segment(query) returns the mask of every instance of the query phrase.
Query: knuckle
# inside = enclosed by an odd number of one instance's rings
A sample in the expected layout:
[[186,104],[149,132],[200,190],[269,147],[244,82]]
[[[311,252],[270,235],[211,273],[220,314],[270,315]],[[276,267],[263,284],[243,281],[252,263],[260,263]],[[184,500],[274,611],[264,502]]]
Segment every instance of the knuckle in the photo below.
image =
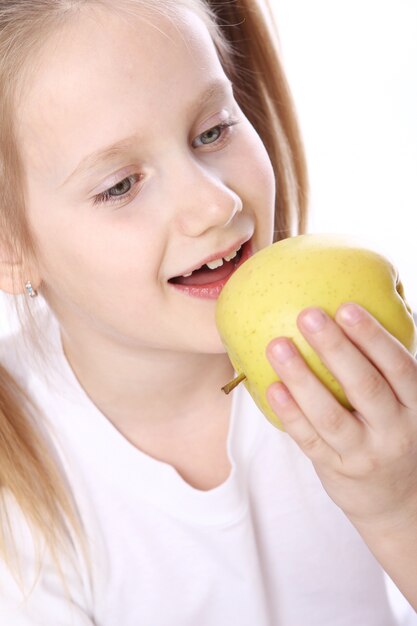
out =
[[379,454],[375,451],[370,451],[366,454],[356,455],[350,459],[348,463],[344,465],[344,474],[350,476],[354,479],[363,479],[372,475],[382,467],[382,463]]
[[403,378],[408,378],[411,376],[417,376],[417,362],[408,355],[403,355],[392,365],[392,371],[393,375]]
[[413,456],[417,453],[417,439],[412,433],[408,432],[404,432],[399,435],[394,444],[394,454],[395,458],[402,458],[406,457]]
[[341,411],[334,407],[330,407],[330,408],[322,412],[320,420],[320,426],[330,433],[338,433],[343,427],[345,423],[345,418]]
[[373,474],[381,468],[381,459],[377,456],[369,455],[363,459],[363,461],[359,469],[359,473],[361,477],[366,477]]
[[417,450],[417,442],[413,437],[409,436],[404,436],[399,443],[399,450],[400,456],[404,456],[415,455]]
[[377,398],[384,390],[385,383],[381,376],[377,372],[373,372],[363,377],[360,390],[361,394],[372,400]]
[[323,348],[329,353],[339,353],[344,344],[346,340],[345,336],[339,331],[337,331],[332,333],[326,338],[321,342]]
[[318,450],[321,446],[322,442],[318,435],[316,434],[315,434],[308,437],[303,440],[302,445],[303,450],[308,454],[306,455],[312,454]]

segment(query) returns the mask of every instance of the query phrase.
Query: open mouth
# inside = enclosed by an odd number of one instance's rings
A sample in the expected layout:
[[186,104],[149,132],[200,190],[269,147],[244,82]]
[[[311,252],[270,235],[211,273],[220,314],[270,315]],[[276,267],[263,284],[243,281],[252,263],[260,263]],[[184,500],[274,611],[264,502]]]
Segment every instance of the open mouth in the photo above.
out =
[[179,276],[172,278],[167,282],[174,284],[178,284],[190,286],[199,286],[211,284],[230,276],[236,268],[241,260],[243,253],[244,244],[236,251],[236,255],[231,260],[222,259],[222,263],[216,267],[216,263],[205,264],[200,268],[194,271],[190,275],[184,276]]

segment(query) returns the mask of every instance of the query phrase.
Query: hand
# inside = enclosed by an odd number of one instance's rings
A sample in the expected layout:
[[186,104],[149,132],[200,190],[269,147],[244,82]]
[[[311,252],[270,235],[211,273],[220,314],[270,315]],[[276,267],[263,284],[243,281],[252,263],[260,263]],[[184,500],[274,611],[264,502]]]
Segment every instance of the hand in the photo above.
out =
[[[363,308],[350,303],[339,308],[334,321],[320,309],[311,308],[303,310],[297,320],[298,328],[342,386],[355,411],[351,412],[341,405],[313,373],[290,340],[283,338],[274,339],[267,348],[267,356],[282,381],[269,386],[267,398],[287,432],[310,459],[327,493],[354,523],[400,524],[411,516],[417,524],[417,360]],[[308,328],[308,316],[317,312],[322,325],[314,330]],[[278,356],[281,346],[292,348],[284,362]]]

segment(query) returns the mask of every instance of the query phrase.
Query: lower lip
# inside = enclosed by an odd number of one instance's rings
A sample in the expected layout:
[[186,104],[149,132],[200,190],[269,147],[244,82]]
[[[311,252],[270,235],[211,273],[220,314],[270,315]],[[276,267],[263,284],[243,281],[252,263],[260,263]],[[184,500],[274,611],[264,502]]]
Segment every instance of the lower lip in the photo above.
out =
[[229,276],[219,281],[199,286],[187,286],[173,283],[169,283],[171,287],[172,287],[186,295],[198,298],[213,300],[217,299],[221,291],[229,279],[242,264],[252,256],[252,252],[251,239],[243,245],[243,246],[241,259]]

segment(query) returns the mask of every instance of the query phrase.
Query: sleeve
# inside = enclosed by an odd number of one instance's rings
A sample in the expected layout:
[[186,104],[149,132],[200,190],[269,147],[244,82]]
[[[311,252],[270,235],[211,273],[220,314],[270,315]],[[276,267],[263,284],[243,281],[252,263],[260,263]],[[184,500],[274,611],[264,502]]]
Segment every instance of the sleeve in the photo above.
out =
[[15,570],[11,571],[2,557],[0,560],[0,624],[10,626],[94,626],[91,597],[85,570],[75,550],[73,556],[68,556],[60,561],[65,584],[55,566],[52,559],[44,548],[38,558],[32,533],[20,510],[8,500],[7,512],[16,541],[20,577],[16,576]]

